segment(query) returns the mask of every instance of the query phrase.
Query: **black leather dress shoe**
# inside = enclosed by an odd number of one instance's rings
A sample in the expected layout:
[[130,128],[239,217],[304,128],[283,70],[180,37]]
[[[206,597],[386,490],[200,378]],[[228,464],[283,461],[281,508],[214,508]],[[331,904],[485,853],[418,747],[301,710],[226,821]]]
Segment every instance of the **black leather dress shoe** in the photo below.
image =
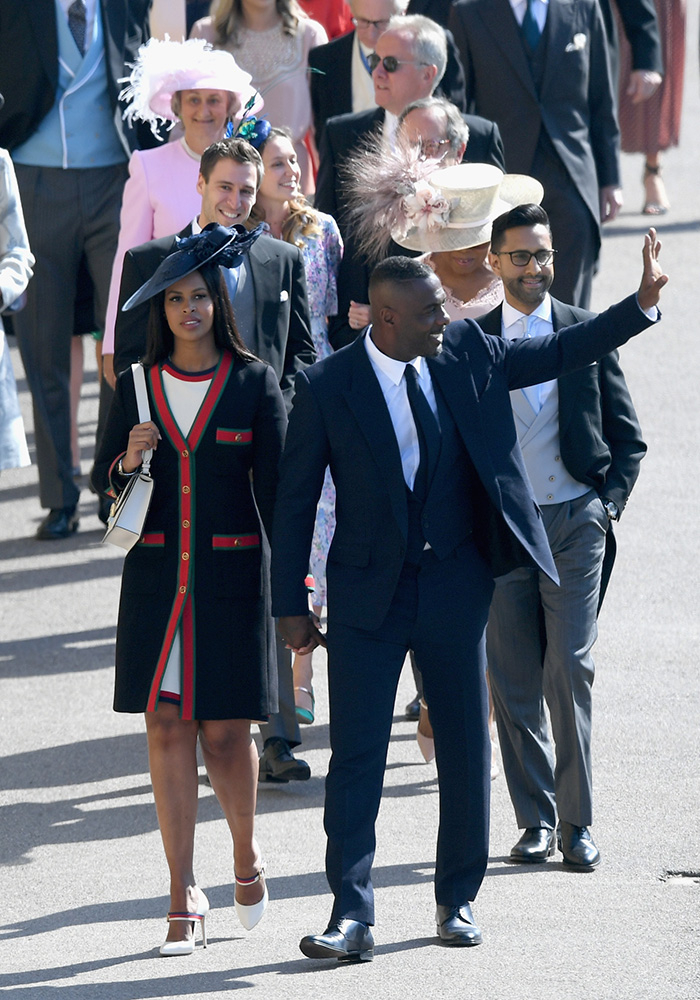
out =
[[510,860],[521,863],[540,863],[555,854],[556,840],[555,830],[536,827],[526,829],[521,837],[511,850],[510,855]]
[[414,699],[406,705],[404,717],[408,721],[418,721],[420,716],[420,695],[417,693]]
[[583,870],[591,870],[599,864],[601,859],[600,854],[587,827],[581,827],[560,821],[557,833],[558,846],[564,857],[564,864]]
[[370,927],[364,923],[345,918],[330,924],[323,934],[305,936],[300,943],[300,949],[306,957],[318,959],[327,958],[337,958],[339,962],[372,962],[374,954],[374,941]]
[[474,921],[469,902],[459,906],[445,906],[438,904],[436,913],[437,933],[443,943],[453,946],[474,946],[482,943],[482,933]]
[[280,737],[273,737],[265,742],[263,752],[259,760],[259,773],[258,780],[282,783],[286,783],[292,780],[309,780],[311,772],[309,765],[304,761],[294,757],[287,741]]
[[39,525],[35,537],[39,540],[54,540],[66,538],[73,534],[78,529],[79,519],[76,506],[69,508],[52,509]]

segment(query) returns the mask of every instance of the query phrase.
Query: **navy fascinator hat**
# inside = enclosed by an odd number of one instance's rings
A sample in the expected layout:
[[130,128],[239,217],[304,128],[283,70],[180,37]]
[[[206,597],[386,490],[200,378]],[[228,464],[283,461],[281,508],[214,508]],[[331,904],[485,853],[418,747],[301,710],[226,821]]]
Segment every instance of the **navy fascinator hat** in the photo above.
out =
[[181,238],[176,237],[177,249],[163,260],[152,277],[139,288],[123,305],[122,311],[130,310],[151,298],[185,276],[200,269],[204,264],[215,263],[221,267],[232,268],[238,266],[255,241],[265,231],[262,223],[250,232],[239,224],[228,228],[213,223],[205,227],[199,234]]

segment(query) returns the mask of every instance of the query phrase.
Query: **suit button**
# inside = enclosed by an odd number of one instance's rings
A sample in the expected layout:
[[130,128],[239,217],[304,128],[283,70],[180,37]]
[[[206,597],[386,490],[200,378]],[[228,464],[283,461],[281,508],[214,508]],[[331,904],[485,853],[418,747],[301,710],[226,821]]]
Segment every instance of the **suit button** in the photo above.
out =
[[561,459],[559,455],[558,455],[556,456],[555,457],[555,461],[557,462],[561,461]]
[[555,476],[550,476],[549,479],[550,482],[554,482],[555,480]]
[[187,552],[183,552],[182,555],[182,560],[185,561],[189,560],[190,556],[191,555]]
[[189,458],[189,451],[186,449],[184,449],[181,453],[183,458],[185,459]]
[[553,500],[553,496],[552,494],[548,494],[547,497],[548,500]]
[[182,525],[183,528],[188,529],[190,526],[190,521],[188,520],[183,520]]
[[185,485],[184,487],[183,485],[182,492],[184,494],[189,494],[191,491],[189,486]]
[[179,593],[181,594],[185,594],[187,591],[187,587],[185,586],[181,586],[179,589]]

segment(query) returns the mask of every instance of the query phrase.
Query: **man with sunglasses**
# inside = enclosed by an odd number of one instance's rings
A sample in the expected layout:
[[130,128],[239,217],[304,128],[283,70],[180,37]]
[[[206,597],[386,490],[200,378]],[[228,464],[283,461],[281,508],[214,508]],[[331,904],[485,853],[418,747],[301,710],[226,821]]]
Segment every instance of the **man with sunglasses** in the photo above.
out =
[[[619,518],[635,482],[646,448],[616,351],[592,365],[549,382],[510,392],[513,416],[524,461],[559,575],[560,586],[534,567],[519,568],[497,579],[487,630],[487,658],[505,774],[519,827],[524,832],[510,853],[514,863],[540,863],[554,854],[558,842],[565,864],[584,871],[596,867],[601,857],[589,830],[592,820],[591,737],[591,694],[594,672],[591,650],[597,635],[597,615],[616,553],[612,525]],[[490,263],[504,283],[505,303],[477,321],[486,333],[511,339],[541,337],[593,316],[590,312],[564,304],[550,296],[556,256],[547,213],[538,205],[522,205],[499,217],[493,224]],[[550,713],[555,755],[545,720],[545,700]]]
[[[335,216],[346,246],[338,278],[339,315],[331,318],[329,332],[331,344],[336,349],[352,341],[359,331],[348,322],[348,310],[352,302],[367,303],[369,273],[365,262],[356,250],[351,227],[346,216],[344,164],[367,141],[392,143],[398,127],[400,115],[407,105],[433,94],[444,73],[447,56],[445,32],[439,25],[424,16],[392,17],[387,28],[376,40],[372,76],[376,107],[366,111],[334,117],[327,122],[320,145],[320,165],[317,179],[315,205],[321,211]],[[464,116],[469,129],[468,159],[474,162],[487,162],[503,168],[503,151],[498,130],[493,123],[477,116]]]
[[[387,30],[390,18],[407,14],[407,0],[350,0],[349,4],[352,14],[352,31],[312,50],[309,55],[311,97],[316,141],[319,147],[327,119],[338,115],[375,110],[376,104],[369,58],[380,35]],[[444,75],[438,86],[440,92],[464,111],[466,107],[464,76],[454,40],[447,31],[447,62]],[[408,13],[428,13],[419,9],[413,10],[415,0],[408,4]]]

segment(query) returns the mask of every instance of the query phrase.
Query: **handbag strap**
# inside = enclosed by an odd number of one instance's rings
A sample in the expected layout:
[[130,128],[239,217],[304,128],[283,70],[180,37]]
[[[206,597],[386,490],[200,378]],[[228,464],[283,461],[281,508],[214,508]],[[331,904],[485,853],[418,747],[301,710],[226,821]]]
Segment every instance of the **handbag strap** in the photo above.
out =
[[[133,378],[137,404],[139,420],[140,423],[150,422],[151,418],[144,368],[141,363],[133,363],[131,367]],[[150,470],[150,464],[152,457],[152,449],[147,449],[142,454],[142,472],[149,474]]]

